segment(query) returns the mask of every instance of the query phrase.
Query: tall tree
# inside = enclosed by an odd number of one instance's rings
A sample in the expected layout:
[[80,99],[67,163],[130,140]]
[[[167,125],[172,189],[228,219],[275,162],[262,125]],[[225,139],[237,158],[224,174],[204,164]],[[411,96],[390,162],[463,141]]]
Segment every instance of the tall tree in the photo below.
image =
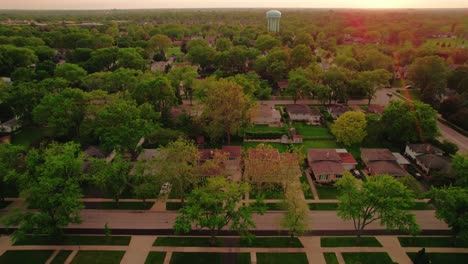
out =
[[308,217],[309,209],[303,194],[300,184],[296,183],[296,184],[289,185],[285,191],[284,203],[286,211],[283,218],[281,222],[281,226],[288,229],[291,239],[298,235],[302,235],[306,231],[308,224]]
[[359,72],[357,78],[361,85],[368,99],[368,105],[370,105],[371,101],[375,96],[378,89],[380,87],[388,85],[391,78],[392,74],[386,70],[382,69],[378,69],[376,70]]
[[8,182],[13,182],[18,176],[21,172],[21,159],[25,152],[24,146],[13,145],[9,143],[0,144],[0,200],[3,201],[7,192],[6,186]]
[[69,63],[65,63],[57,66],[55,70],[55,77],[62,78],[68,81],[72,86],[76,86],[80,84],[80,80],[87,75],[87,72],[82,68],[78,65]]
[[299,70],[294,70],[289,73],[289,81],[285,91],[285,93],[292,96],[294,103],[295,105],[297,101],[299,99],[305,98],[311,93],[312,89],[312,85],[310,81],[306,78],[304,74],[304,70],[298,69]]
[[167,77],[163,76],[158,76],[156,78],[142,82],[138,85],[133,93],[133,97],[137,100],[138,103],[149,103],[154,105],[156,111],[160,112],[164,115],[169,111],[171,106],[175,105],[175,101],[176,99],[174,90],[170,82]]
[[404,231],[414,234],[418,232],[419,228],[416,222],[415,217],[411,212],[407,211],[414,203],[414,197],[412,192],[391,176],[383,175],[372,177],[363,183],[359,181],[349,173],[344,173],[343,178],[336,182],[336,185],[341,194],[337,197],[340,202],[338,206],[338,216],[345,220],[352,220],[358,237],[362,235],[363,230],[370,224],[376,221],[380,221],[380,224],[389,229],[397,228]]
[[331,129],[332,132],[336,138],[337,141],[342,143],[347,146],[358,143],[361,143],[367,135],[366,129],[367,123],[366,118],[364,113],[356,111],[348,111],[342,115],[332,124]]
[[455,171],[456,184],[461,187],[468,188],[468,155],[458,154],[453,157],[452,163],[452,167]]

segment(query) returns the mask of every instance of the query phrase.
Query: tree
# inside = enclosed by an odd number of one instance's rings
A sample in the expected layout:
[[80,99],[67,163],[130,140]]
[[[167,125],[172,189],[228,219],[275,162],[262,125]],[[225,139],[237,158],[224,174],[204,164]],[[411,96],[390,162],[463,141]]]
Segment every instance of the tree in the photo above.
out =
[[250,115],[250,111],[253,105],[251,98],[244,93],[243,89],[240,85],[224,80],[215,81],[213,80],[209,80],[204,83],[203,91],[204,95],[201,97],[201,101],[205,106],[201,117],[206,122],[209,135],[214,141],[221,138],[223,134],[226,135],[228,145],[230,144],[231,136],[247,125]]
[[402,183],[406,188],[412,191],[417,198],[422,198],[422,196],[424,192],[424,190],[420,183],[411,175],[409,175],[402,177],[398,178],[398,181]]
[[378,88],[382,86],[388,85],[391,78],[392,74],[386,70],[382,69],[378,69],[376,70],[359,72],[357,78],[366,94],[368,99],[368,105],[370,105],[371,101],[375,96]]
[[187,60],[194,64],[196,64],[200,65],[201,69],[204,71],[210,66],[213,64],[213,59],[216,55],[216,51],[212,48],[208,46],[198,45],[195,46],[190,48],[189,47],[187,54]]
[[20,161],[25,152],[24,147],[17,145],[13,145],[9,143],[0,144],[0,200],[3,201],[5,197],[6,189],[7,188],[6,184],[17,178],[21,168],[21,163]]
[[281,41],[269,35],[259,35],[255,42],[255,47],[259,50],[263,52],[269,51],[275,47],[276,47],[280,46],[281,42]]
[[466,188],[468,187],[468,155],[467,155],[458,154],[453,157],[452,163],[452,167],[455,171],[456,184],[459,186]]
[[30,150],[26,158],[26,172],[18,177],[21,195],[25,197],[25,201],[28,206],[36,209],[23,212],[17,210],[12,214],[3,219],[4,223],[8,226],[18,226],[18,229],[14,232],[13,239],[20,239],[27,234],[45,234],[49,235],[54,239],[60,238],[62,234],[62,228],[72,223],[80,223],[80,210],[84,207],[80,199],[82,195],[78,182],[82,174],[82,167],[83,159],[79,145],[71,142],[63,144],[53,143],[46,148]]
[[0,75],[5,76],[3,75],[9,76],[16,68],[21,67],[28,67],[38,61],[37,57],[31,49],[21,47],[17,47],[10,45],[0,45]]
[[409,142],[423,141],[433,139],[440,133],[437,126],[437,112],[432,107],[427,104],[415,101],[411,103],[402,101],[391,101],[389,106],[384,109],[381,120],[385,137],[394,142],[402,144]]
[[55,77],[62,78],[68,81],[70,84],[75,86],[79,84],[81,79],[87,75],[87,73],[84,69],[79,66],[75,64],[67,63],[63,63],[65,64],[59,65],[57,66],[55,70]]
[[302,192],[300,184],[296,184],[292,185],[289,185],[285,192],[284,203],[286,210],[283,218],[281,222],[281,226],[288,229],[292,240],[296,235],[302,235],[305,231],[307,227],[308,219],[308,215],[309,209]]
[[342,143],[347,146],[354,144],[361,143],[367,134],[366,128],[367,124],[366,118],[364,113],[356,111],[348,111],[342,115],[332,124],[331,129],[332,132],[336,138],[337,141]]
[[385,226],[389,229],[397,228],[403,231],[414,234],[418,232],[419,228],[414,217],[416,216],[407,210],[414,204],[414,194],[402,184],[392,177],[387,175],[381,175],[369,178],[366,182],[360,182],[349,173],[345,173],[342,179],[338,180],[336,185],[341,194],[337,197],[340,202],[338,206],[338,216],[345,220],[352,220],[358,237],[362,235],[363,230],[370,224],[376,221],[380,220],[380,224]]
[[434,205],[436,209],[436,217],[444,221],[452,230],[453,237],[455,242],[458,236],[465,240],[468,240],[468,189],[460,187],[452,187],[440,189],[433,188],[430,193],[431,201]]
[[179,210],[179,216],[177,216],[174,227],[177,233],[184,233],[189,232],[192,228],[192,224],[197,229],[208,229],[211,237],[210,244],[214,245],[216,242],[216,236],[224,227],[229,226],[229,230],[238,232],[243,236],[249,236],[248,229],[255,228],[255,224],[252,218],[253,209],[251,205],[247,205],[241,202],[245,193],[250,190],[248,183],[239,183],[233,182],[221,177],[209,178],[205,185],[194,190],[189,195],[183,208]]
[[66,89],[59,93],[52,93],[45,96],[38,105],[34,108],[32,113],[34,122],[40,125],[44,125],[52,129],[54,135],[58,137],[68,137],[70,138],[79,134],[79,128],[84,116],[84,95],[82,91],[78,89]]
[[291,59],[292,68],[301,67],[305,67],[309,65],[311,63],[315,61],[315,57],[314,57],[310,48],[311,47],[305,46],[307,45],[300,44],[292,49],[290,53]]
[[190,103],[192,104],[193,89],[195,85],[194,83],[198,75],[198,74],[195,68],[191,66],[182,66],[184,67],[179,67],[171,69],[167,76],[176,92],[176,95],[181,102],[181,93],[180,89],[183,89],[186,97],[190,99]]
[[299,99],[301,99],[306,97],[311,93],[312,89],[312,85],[310,81],[304,76],[303,71],[304,70],[297,69],[299,70],[294,70],[289,73],[289,81],[285,91],[286,94],[291,95],[294,102],[295,105],[297,101]]
[[170,38],[165,35],[160,34],[156,34],[149,40],[149,44],[148,47],[152,49],[154,49],[158,51],[166,52],[167,48],[168,48],[171,46],[172,42]]
[[141,104],[146,102],[154,105],[156,111],[161,112],[165,116],[168,112],[171,106],[175,104],[176,99],[174,90],[170,82],[167,77],[163,76],[157,76],[159,77],[142,82],[138,85],[133,93],[133,97]]
[[449,72],[444,60],[438,56],[428,56],[426,57],[416,59],[409,67],[407,73],[408,79],[412,81],[416,87],[420,89],[421,94],[421,98],[423,101],[432,105],[438,105],[440,102],[447,86],[447,81]]
[[90,173],[92,176],[92,181],[98,186],[104,190],[111,194],[117,205],[119,205],[119,201],[122,194],[128,186],[129,180],[129,172],[132,166],[130,162],[124,159],[124,158],[121,154],[117,154],[111,162],[104,159],[94,159],[91,164]]

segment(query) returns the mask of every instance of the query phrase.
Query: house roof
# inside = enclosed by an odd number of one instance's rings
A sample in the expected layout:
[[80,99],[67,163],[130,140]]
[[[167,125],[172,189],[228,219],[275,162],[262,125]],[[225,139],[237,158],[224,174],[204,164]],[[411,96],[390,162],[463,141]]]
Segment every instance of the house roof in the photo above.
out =
[[84,153],[86,158],[90,157],[95,158],[106,158],[107,155],[97,147],[95,146],[89,146],[89,147],[85,149]]
[[336,161],[319,161],[311,164],[311,168],[315,176],[324,175],[340,175],[347,171],[346,170],[340,162]]
[[281,90],[282,89],[286,88],[289,82],[288,80],[282,80],[278,81],[278,86]]
[[345,106],[339,105],[332,105],[327,108],[327,109],[329,113],[333,113],[342,114],[348,111],[348,110]]
[[308,161],[310,162],[323,161],[341,161],[341,157],[340,156],[336,151],[335,149],[308,149],[307,152]]
[[223,146],[222,149],[223,152],[229,153],[229,158],[240,158],[241,156],[241,146]]
[[266,104],[260,104],[260,106],[256,109],[253,112],[253,117],[256,118],[270,117],[271,118],[281,118],[281,115],[278,110],[277,110],[273,107],[270,106]]
[[449,172],[452,170],[451,165],[451,159],[447,157],[433,154],[428,154],[424,155],[421,155],[415,158],[420,162],[423,163],[426,167],[427,168],[431,170],[438,170],[445,173]]
[[309,106],[305,105],[288,105],[286,109],[287,112],[293,114],[312,115],[320,115],[320,112],[316,109],[315,108],[311,109]]
[[396,161],[382,160],[378,160],[380,161],[373,161],[366,163],[367,166],[373,173],[378,174],[388,174],[394,176],[404,176],[408,174]]
[[396,161],[396,157],[387,149],[369,149],[361,148],[361,159],[364,161],[380,161],[385,160],[392,161]]
[[261,150],[252,148],[247,151],[247,152],[250,159],[273,160],[278,160],[280,159],[280,155],[278,150],[274,148],[266,148]]
[[413,151],[417,153],[426,154],[437,154],[441,155],[445,152],[441,150],[442,149],[436,147],[431,144],[427,143],[424,143],[420,144],[408,144],[408,147]]
[[205,161],[209,159],[213,158],[214,154],[214,149],[199,149],[200,159],[201,161]]
[[404,156],[397,152],[394,152],[392,153],[396,159],[397,163],[401,165],[409,165],[410,163]]
[[351,153],[338,153],[339,157],[340,155],[341,161],[342,163],[351,164],[357,164],[357,162],[354,157],[353,157]]

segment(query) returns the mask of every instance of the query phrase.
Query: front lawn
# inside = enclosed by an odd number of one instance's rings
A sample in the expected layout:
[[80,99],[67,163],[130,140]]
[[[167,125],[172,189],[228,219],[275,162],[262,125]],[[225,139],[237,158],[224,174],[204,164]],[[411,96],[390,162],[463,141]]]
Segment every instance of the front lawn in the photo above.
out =
[[279,149],[277,150],[281,153],[287,152],[288,146],[288,144],[274,143],[253,142],[252,142],[244,142],[243,144],[243,148],[246,149],[255,148],[260,144],[269,145],[273,147],[274,148]]
[[148,256],[145,262],[145,264],[163,264],[166,256],[166,252],[149,252]]
[[319,126],[313,126],[302,123],[295,123],[294,122],[293,127],[295,127],[298,134],[303,136],[304,139],[309,140],[317,139],[326,140],[333,140],[334,138],[332,134],[331,135],[327,127]]
[[129,245],[132,236],[112,236],[108,237],[104,236],[89,236],[69,235],[65,236],[61,241],[55,241],[51,240],[49,236],[41,235],[36,236],[28,236],[21,240],[14,243],[15,246],[24,245],[107,245],[124,246]]
[[80,250],[73,259],[71,263],[72,264],[103,264],[101,263],[110,264],[119,264],[125,253],[125,251],[97,251],[92,250],[86,251],[82,251]]
[[305,172],[303,171],[302,170],[302,175],[300,178],[301,184],[303,187],[303,191],[305,199],[314,199],[313,193],[312,192],[311,187],[307,179],[307,176]]
[[8,250],[4,254],[0,256],[0,264],[44,264],[52,254],[55,251],[51,250]]
[[321,237],[321,246],[324,247],[382,247],[382,246],[375,237],[361,237],[360,239],[356,237]]
[[333,186],[329,186],[317,184],[315,184],[316,189],[319,196],[319,199],[337,199],[337,197],[339,194],[339,192],[337,188]]
[[432,208],[430,204],[423,202],[417,202],[408,210],[432,210],[435,208]]
[[166,202],[166,210],[171,211],[176,211],[180,209],[181,207],[182,209],[182,203],[180,202]]
[[338,203],[309,203],[308,205],[310,210],[316,210],[321,211],[319,210],[328,211],[333,211],[338,210]]
[[54,258],[51,264],[61,264],[65,263],[65,262],[68,257],[72,252],[71,250],[61,250]]
[[327,264],[339,264],[336,254],[332,252],[327,252],[329,253],[323,253],[325,260]]
[[374,263],[383,264],[392,264],[394,263],[388,254],[384,252],[362,252],[358,253],[342,253],[342,255],[344,259],[346,264],[376,264]]
[[[440,263],[455,264],[468,263],[468,253],[425,253],[425,254],[430,261],[430,263],[434,263],[435,264]],[[418,253],[412,252],[406,254],[414,261],[415,258],[417,254]]]
[[284,195],[284,191],[282,187],[283,186],[278,185],[266,186],[261,189],[256,185],[252,185],[252,186],[249,197],[251,199],[256,199],[262,195],[264,199],[283,199]]
[[118,202],[120,203],[112,202],[84,202],[85,209],[89,209],[110,210],[149,210],[154,204],[154,202],[145,202],[147,203],[139,202]]
[[417,237],[397,237],[402,247],[446,247],[451,248],[455,247],[462,248],[468,248],[468,242],[463,240],[459,238],[457,239],[455,244],[453,243],[454,241],[452,237],[440,237],[422,236]]
[[305,253],[257,253],[257,264],[285,264],[283,263],[292,264],[305,264],[309,263],[307,259],[307,257]]
[[265,203],[266,209],[268,211],[284,211],[286,210],[284,204],[280,203]]
[[153,246],[160,246],[183,247],[228,247],[261,248],[302,248],[303,246],[298,238],[291,239],[290,237],[255,237],[250,241],[236,237],[228,238],[224,237],[218,238],[216,244],[212,245],[209,243],[210,239],[209,237],[158,237],[154,242]]
[[250,253],[202,253],[198,252],[194,253],[182,252],[173,252],[170,263],[173,264],[188,264],[186,263],[194,264],[218,264],[227,263],[246,264],[250,263]]
[[333,140],[304,140],[304,141],[302,145],[305,150],[305,151],[309,148],[330,148],[334,149],[339,148],[339,145]]

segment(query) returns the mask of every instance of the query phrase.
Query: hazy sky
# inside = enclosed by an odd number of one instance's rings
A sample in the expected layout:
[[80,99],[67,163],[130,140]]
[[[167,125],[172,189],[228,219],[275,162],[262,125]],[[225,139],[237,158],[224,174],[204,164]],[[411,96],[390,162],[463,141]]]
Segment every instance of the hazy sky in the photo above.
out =
[[273,8],[299,7],[322,8],[455,8],[468,7],[468,0],[228,0],[128,0],[0,0],[0,9],[109,9],[116,8],[120,9],[141,8],[205,8],[240,7],[251,8],[260,7]]

